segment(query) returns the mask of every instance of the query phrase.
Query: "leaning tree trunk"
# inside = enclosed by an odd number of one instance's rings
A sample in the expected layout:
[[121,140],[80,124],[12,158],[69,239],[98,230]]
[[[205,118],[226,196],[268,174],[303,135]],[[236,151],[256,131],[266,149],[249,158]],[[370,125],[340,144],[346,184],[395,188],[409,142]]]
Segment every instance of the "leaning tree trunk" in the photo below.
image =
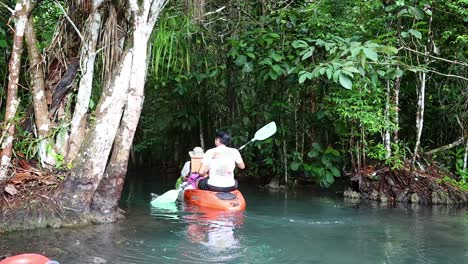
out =
[[101,25],[101,16],[100,12],[95,10],[90,16],[90,19],[86,27],[87,28],[82,50],[81,54],[82,62],[82,76],[80,80],[78,91],[76,104],[71,124],[67,155],[66,159],[69,164],[74,160],[83,141],[86,127],[86,115],[90,101],[92,89],[94,70],[94,65],[96,57],[96,49],[99,32]]
[[[420,72],[419,74],[420,88],[418,92],[418,100],[416,118],[416,141],[413,155],[412,160],[412,168],[413,170],[415,159],[416,161],[418,151],[420,144],[423,127],[424,119],[425,98],[426,84],[426,72]],[[432,16],[430,16],[429,19],[427,44],[424,48],[425,52],[423,53],[425,54],[424,61],[426,65],[429,64],[428,56],[431,49],[432,42],[431,37]]]
[[2,141],[2,148],[0,166],[0,193],[2,193],[8,177],[8,169],[10,165],[15,128],[15,124],[14,120],[19,103],[18,92],[18,87],[21,64],[21,57],[23,50],[23,41],[26,25],[31,8],[30,0],[18,0],[15,9],[14,17],[16,17],[13,48],[9,65],[9,78],[7,92],[7,96],[4,126],[1,137]]
[[104,91],[95,113],[96,122],[91,128],[85,139],[75,160],[75,166],[72,168],[71,173],[65,180],[57,192],[57,196],[62,202],[64,207],[80,214],[89,213],[89,208],[92,197],[102,178],[111,149],[122,115],[126,95],[128,90],[133,59],[133,49],[130,49],[124,54],[121,62],[114,75],[112,82],[107,85]]
[[114,222],[119,216],[117,213],[117,208],[126,174],[128,165],[128,161],[132,145],[133,140],[140,116],[143,105],[144,97],[144,88],[146,76],[147,54],[147,44],[153,28],[160,11],[164,4],[164,0],[154,1],[151,11],[144,7],[150,1],[145,1],[142,12],[139,13],[135,12],[135,17],[133,38],[134,52],[129,91],[126,104],[125,112],[121,121],[119,131],[115,140],[110,161],[106,168],[104,176],[94,195],[91,207],[93,213],[94,221],[101,222]]
[[[104,176],[93,198],[91,206],[99,222],[110,221],[116,221],[115,214],[123,185],[128,165],[128,161],[133,139],[142,109],[144,97],[144,87],[146,67],[146,43],[135,31],[134,35],[135,46],[135,51],[129,92],[123,117],[115,140],[111,158],[109,163],[106,168]],[[99,220],[99,216],[105,218]]]
[[412,162],[413,163],[415,162],[420,144],[421,137],[423,128],[424,118],[425,95],[426,85],[426,73],[422,72],[424,73],[419,73],[420,84],[420,88],[418,92],[417,112],[416,115],[416,141],[413,155]]
[[40,140],[39,151],[39,158],[43,166],[47,164],[53,165],[55,161],[54,157],[47,152],[48,146],[52,144],[52,140],[48,138],[51,124],[48,115],[48,108],[45,93],[45,85],[43,68],[42,57],[37,47],[37,41],[36,34],[33,22],[29,20],[26,26],[26,33],[25,37],[28,50],[28,55],[31,71],[32,89],[34,113],[34,117],[37,131],[37,135]]
[[[115,215],[115,210],[120,194],[126,171],[131,144],[141,111],[146,68],[146,53],[148,40],[159,13],[165,2],[164,0],[145,0],[141,1],[131,0],[129,4],[130,12],[133,16],[134,25],[133,32],[133,44],[124,54],[120,66],[116,69],[112,82],[107,85],[104,91],[95,113],[96,122],[91,128],[85,139],[75,160],[75,166],[71,171],[71,175],[67,177],[57,193],[57,197],[62,201],[64,208],[71,210],[80,215],[82,221],[88,221],[91,204],[94,200],[93,208],[101,215]],[[109,164],[108,159],[113,146],[114,153]],[[96,220],[111,221],[115,218],[111,217],[106,219],[93,219]],[[126,106],[126,114],[122,120],[123,107]],[[120,126],[118,139],[114,142],[119,126]],[[106,179],[102,181],[106,170]],[[101,184],[100,191],[95,192]],[[111,190],[110,194],[104,190]]]

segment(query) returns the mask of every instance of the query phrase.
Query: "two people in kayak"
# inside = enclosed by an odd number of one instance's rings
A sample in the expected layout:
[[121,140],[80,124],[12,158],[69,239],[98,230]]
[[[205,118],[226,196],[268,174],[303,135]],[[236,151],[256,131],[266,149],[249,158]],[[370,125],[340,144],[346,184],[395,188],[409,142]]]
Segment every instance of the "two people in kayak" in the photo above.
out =
[[183,168],[181,174],[186,181],[192,182],[193,187],[201,189],[222,192],[229,192],[237,189],[237,182],[234,178],[234,169],[237,167],[241,169],[245,169],[245,165],[240,153],[237,149],[229,147],[231,143],[231,137],[226,131],[217,131],[215,138],[215,148],[209,149],[205,154],[200,147],[193,148],[195,150],[188,152],[192,160],[185,163]]

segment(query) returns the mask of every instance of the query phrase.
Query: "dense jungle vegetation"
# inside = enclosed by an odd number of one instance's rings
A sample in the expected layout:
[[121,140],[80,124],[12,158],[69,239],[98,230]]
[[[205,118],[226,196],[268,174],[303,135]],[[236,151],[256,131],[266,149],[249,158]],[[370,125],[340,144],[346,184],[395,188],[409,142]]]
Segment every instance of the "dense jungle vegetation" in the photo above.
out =
[[[225,129],[232,133],[234,147],[248,142],[258,128],[271,121],[277,121],[279,132],[272,138],[249,147],[242,153],[248,165],[247,176],[260,180],[273,178],[282,183],[291,184],[296,180],[314,181],[327,188],[339,177],[345,175],[358,175],[384,167],[390,170],[423,170],[431,166],[437,167],[440,180],[467,190],[468,120],[467,33],[468,1],[394,0],[371,1],[353,0],[295,0],[267,1],[172,0],[168,2],[159,16],[149,41],[144,105],[130,156],[137,166],[152,166],[160,164],[181,165],[187,158],[187,151],[200,144],[205,149],[212,147],[215,129]],[[61,49],[73,49],[79,38],[60,39],[56,33],[67,24],[69,34],[74,31],[67,21],[77,18],[63,15],[80,5],[67,6],[65,2],[44,0],[31,15],[37,32],[37,48],[45,54],[44,59],[70,57],[69,52],[61,53]],[[42,141],[31,122],[33,95],[30,82],[34,77],[30,59],[24,51],[21,67],[18,110],[14,118],[17,129],[13,147],[13,156],[18,159],[39,160]],[[2,0],[0,7],[0,75],[3,90],[0,98],[3,142],[10,120],[5,118],[9,62],[13,43],[10,7],[14,7],[15,1]],[[87,119],[92,124],[96,117],[95,111],[103,91],[103,82],[111,76],[114,52],[98,43],[95,68],[100,74],[94,74]],[[57,140],[71,121],[79,78],[74,79],[70,96],[62,106],[62,115],[45,137]],[[64,170],[75,168],[76,164],[59,150],[47,147],[55,159],[54,168]],[[130,29],[119,21],[113,31],[101,30],[97,43],[117,39]],[[103,28],[125,13],[117,7],[107,13]]]
[[136,154],[144,164],[159,161],[181,161],[185,159],[186,151],[200,144],[210,148],[215,129],[228,129],[234,136],[234,145],[239,146],[250,139],[258,128],[273,119],[279,124],[279,133],[269,141],[257,143],[243,152],[249,166],[247,173],[255,177],[279,177],[282,182],[290,182],[294,179],[314,179],[327,188],[343,171],[355,174],[377,164],[385,164],[394,169],[401,169],[408,162],[421,167],[436,162],[456,175],[456,180],[463,184],[467,182],[466,157],[468,149],[467,130],[468,119],[467,45],[467,1],[248,1],[199,1],[171,1],[159,21],[157,32],[153,38],[147,85],[145,105],[137,134]]

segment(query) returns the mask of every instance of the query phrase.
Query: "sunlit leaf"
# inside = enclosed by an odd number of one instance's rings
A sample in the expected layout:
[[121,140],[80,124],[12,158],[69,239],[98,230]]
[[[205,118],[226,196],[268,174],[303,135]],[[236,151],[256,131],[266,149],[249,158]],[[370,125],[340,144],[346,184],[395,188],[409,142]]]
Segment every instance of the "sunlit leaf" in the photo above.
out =
[[346,89],[351,89],[352,87],[352,82],[350,78],[344,74],[342,73],[340,73],[339,76],[339,82],[343,88],[344,87]]
[[363,48],[364,53],[366,57],[373,61],[377,61],[378,59],[378,54],[373,50],[369,48]]
[[303,40],[296,40],[292,42],[292,46],[295,48],[304,48],[309,46],[308,43]]
[[422,37],[421,31],[420,33],[419,31],[414,29],[410,29],[408,32],[412,35],[418,39],[421,39]]

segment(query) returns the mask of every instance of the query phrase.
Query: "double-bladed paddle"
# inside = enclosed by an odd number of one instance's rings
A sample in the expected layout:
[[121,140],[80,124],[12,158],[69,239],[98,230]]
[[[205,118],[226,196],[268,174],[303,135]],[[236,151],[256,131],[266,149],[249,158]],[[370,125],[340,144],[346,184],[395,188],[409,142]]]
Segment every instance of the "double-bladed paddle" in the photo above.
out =
[[[168,191],[154,199],[151,203],[153,205],[172,203],[176,201],[180,191],[187,187],[193,181],[188,181],[185,183],[180,185],[178,189]],[[244,145],[238,149],[241,150],[251,143],[255,141],[264,140],[270,137],[277,132],[276,122],[271,122],[260,129],[255,133],[254,138]]]

